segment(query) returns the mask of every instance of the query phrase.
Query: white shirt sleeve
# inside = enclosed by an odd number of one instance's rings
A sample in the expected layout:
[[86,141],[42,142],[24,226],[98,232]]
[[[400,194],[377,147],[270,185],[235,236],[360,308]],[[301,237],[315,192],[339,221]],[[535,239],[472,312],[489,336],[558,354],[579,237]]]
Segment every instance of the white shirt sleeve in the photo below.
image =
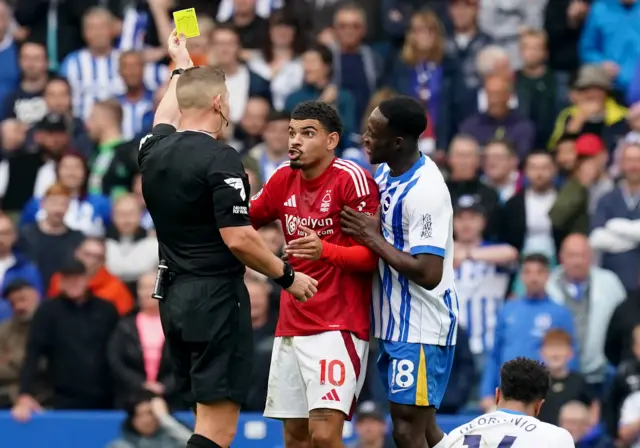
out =
[[405,212],[408,217],[409,241],[410,253],[414,255],[421,254],[433,254],[444,258],[453,218],[453,213],[450,194],[439,172],[440,179],[432,179],[428,181],[423,176],[411,191],[404,206]]
[[634,393],[626,398],[621,408],[620,415],[619,425],[627,425],[636,422],[640,417],[640,393]]

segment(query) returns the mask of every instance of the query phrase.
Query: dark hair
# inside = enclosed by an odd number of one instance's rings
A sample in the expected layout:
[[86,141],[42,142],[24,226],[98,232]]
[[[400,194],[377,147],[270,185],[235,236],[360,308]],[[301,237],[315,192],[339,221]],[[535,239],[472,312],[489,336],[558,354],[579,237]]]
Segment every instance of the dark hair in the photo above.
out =
[[26,279],[19,278],[7,284],[2,292],[2,298],[9,298],[10,295],[18,291],[28,288],[35,289],[35,286],[31,282]]
[[538,253],[533,253],[528,255],[527,255],[523,258],[522,262],[522,266],[523,265],[527,263],[536,263],[541,264],[544,268],[549,269],[550,263],[548,257],[542,254]]
[[341,119],[335,108],[324,102],[312,101],[308,101],[299,104],[293,111],[291,115],[291,120],[316,120],[330,133],[335,132],[342,136],[343,128]]
[[541,363],[535,360],[523,357],[518,357],[503,364],[500,374],[501,379],[500,390],[505,400],[511,400],[527,404],[544,399],[548,392],[550,383],[549,374],[545,366]]
[[237,38],[239,42],[240,40],[240,35],[237,29],[233,24],[227,23],[220,23],[222,24],[217,24],[211,33],[211,36],[220,31],[227,31],[233,33]]
[[[292,48],[294,57],[302,54],[307,47],[307,40],[293,11],[289,8],[285,7],[272,12],[269,18],[269,28],[280,25],[291,27],[294,29],[293,41],[291,46]],[[266,62],[271,62],[274,56],[272,42],[269,34],[268,38],[263,41],[263,45],[260,49]]]
[[272,110],[269,114],[267,118],[267,123],[269,123],[277,121],[289,121],[291,118],[291,114],[285,111],[280,111]]
[[500,145],[506,148],[507,152],[512,156],[517,156],[517,152],[515,146],[512,141],[506,139],[502,139],[494,138],[487,142],[484,146],[485,150],[488,146],[493,145]]
[[559,145],[566,142],[571,142],[575,143],[577,139],[577,134],[571,133],[565,133],[560,136],[556,143],[556,149],[558,145]]
[[544,156],[549,157],[553,162],[553,154],[548,150],[540,148],[541,149],[534,149],[532,150],[526,155],[525,160],[525,164],[531,158],[535,156]]
[[133,424],[133,421],[136,415],[136,408],[142,403],[148,402],[155,398],[155,394],[145,389],[142,389],[129,397],[124,404],[124,409],[126,413],[126,417],[122,425],[122,431],[137,434],[138,433]]
[[80,152],[74,151],[65,151],[60,157],[55,169],[56,176],[59,180],[59,170],[61,163],[62,159],[69,157],[75,158],[79,160],[82,164],[83,168],[85,172],[85,178],[83,183],[80,189],[80,199],[84,200],[88,193],[88,185],[90,173],[90,169],[87,160]]
[[405,138],[409,138],[417,141],[426,128],[427,124],[426,112],[421,104],[412,98],[405,96],[399,96],[382,101],[378,107],[383,116],[387,119],[387,127],[398,136]]
[[60,82],[65,84],[70,92],[71,92],[71,87],[69,82],[66,78],[62,77],[56,75],[49,78],[46,84],[45,89],[45,91],[47,87],[54,82]]
[[306,51],[309,52],[314,52],[318,53],[321,58],[322,62],[326,65],[330,67],[332,73],[333,69],[333,54],[330,48],[323,44],[318,42],[315,42],[308,47]]

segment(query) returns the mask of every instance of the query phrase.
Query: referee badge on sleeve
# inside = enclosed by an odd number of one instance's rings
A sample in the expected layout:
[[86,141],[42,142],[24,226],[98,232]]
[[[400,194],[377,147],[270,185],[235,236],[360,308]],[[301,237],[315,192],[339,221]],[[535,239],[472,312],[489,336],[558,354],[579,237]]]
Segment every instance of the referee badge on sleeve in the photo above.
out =
[[239,191],[240,196],[243,201],[246,200],[246,194],[243,182],[241,178],[227,178],[229,179],[225,179],[225,183],[237,190]]

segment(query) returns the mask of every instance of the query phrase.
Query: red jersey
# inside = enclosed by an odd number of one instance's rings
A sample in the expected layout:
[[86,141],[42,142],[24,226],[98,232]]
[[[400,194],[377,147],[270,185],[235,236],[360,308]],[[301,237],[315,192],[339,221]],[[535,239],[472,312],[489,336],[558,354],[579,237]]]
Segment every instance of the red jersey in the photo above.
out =
[[[281,221],[286,242],[303,237],[304,233],[298,230],[298,225],[303,225],[315,231],[322,240],[341,246],[352,246],[358,244],[342,232],[340,224],[340,213],[344,205],[363,212],[375,213],[379,203],[378,188],[371,175],[355,163],[336,158],[318,178],[308,181],[302,178],[300,170],[291,169],[288,162],[279,167],[260,191],[250,201],[250,216],[253,226],[257,228],[276,220]],[[285,290],[281,293],[280,312],[275,336],[301,336],[318,334],[323,332],[341,330],[352,332],[360,339],[369,340],[372,273],[354,272],[339,268],[320,260],[315,261],[290,257],[289,262],[295,270],[307,274],[318,281],[318,292],[305,303],[301,303]]]

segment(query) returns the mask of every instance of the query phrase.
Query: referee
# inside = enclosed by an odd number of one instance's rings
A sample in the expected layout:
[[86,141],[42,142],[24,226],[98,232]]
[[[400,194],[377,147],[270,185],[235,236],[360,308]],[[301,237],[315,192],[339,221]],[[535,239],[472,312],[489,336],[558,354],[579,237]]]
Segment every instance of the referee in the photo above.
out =
[[194,67],[186,49],[184,36],[177,37],[175,29],[168,41],[169,53],[176,66],[167,90],[156,111],[153,130],[140,141],[139,162],[142,175],[143,196],[156,228],[160,257],[167,266],[159,268],[160,285],[154,294],[160,300],[160,312],[164,333],[175,365],[177,385],[189,403],[196,405],[195,432],[187,444],[188,448],[229,447],[235,434],[240,408],[251,385],[252,334],[249,299],[243,278],[246,265],[266,275],[302,301],[312,297],[318,282],[301,273],[294,273],[291,266],[272,254],[263,240],[251,226],[248,214],[249,184],[237,151],[217,139],[227,122],[229,106],[224,72],[208,67]]

